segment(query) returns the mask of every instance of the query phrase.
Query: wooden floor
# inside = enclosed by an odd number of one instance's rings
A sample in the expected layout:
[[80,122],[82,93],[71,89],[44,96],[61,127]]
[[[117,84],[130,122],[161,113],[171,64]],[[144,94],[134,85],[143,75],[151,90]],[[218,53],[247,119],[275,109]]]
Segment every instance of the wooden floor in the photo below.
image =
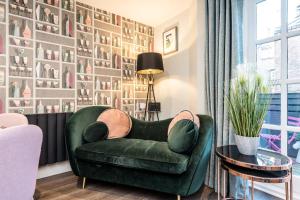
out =
[[[81,181],[75,176],[71,173],[66,173],[58,175],[38,180],[36,193],[35,195],[36,199],[43,200],[176,200],[176,196],[142,189],[114,184],[107,183],[89,180],[87,180],[87,184],[85,189],[81,189]],[[189,197],[182,198],[182,200],[213,200],[217,199],[216,193],[214,193],[209,187],[204,187],[196,194]],[[255,199],[260,200],[275,200],[278,198],[271,197],[260,192],[256,192],[256,196]]]

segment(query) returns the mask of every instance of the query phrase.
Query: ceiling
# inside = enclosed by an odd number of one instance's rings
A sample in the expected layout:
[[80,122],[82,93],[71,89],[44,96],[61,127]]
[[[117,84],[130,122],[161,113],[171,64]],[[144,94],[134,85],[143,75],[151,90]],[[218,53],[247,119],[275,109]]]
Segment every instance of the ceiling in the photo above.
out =
[[185,10],[189,8],[191,4],[194,0],[134,0],[79,0],[82,2],[87,4],[92,5],[98,8],[112,12],[130,19],[144,23],[148,25],[156,26],[176,16]]

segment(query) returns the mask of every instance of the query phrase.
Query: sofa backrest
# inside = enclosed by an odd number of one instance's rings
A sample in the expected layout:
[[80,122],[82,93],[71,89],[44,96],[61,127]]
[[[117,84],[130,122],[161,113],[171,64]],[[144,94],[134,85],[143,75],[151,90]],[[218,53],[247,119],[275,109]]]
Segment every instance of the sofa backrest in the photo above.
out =
[[24,115],[17,113],[4,113],[0,114],[0,127],[4,127],[6,128],[15,126],[24,125],[28,125],[28,121],[26,117]]

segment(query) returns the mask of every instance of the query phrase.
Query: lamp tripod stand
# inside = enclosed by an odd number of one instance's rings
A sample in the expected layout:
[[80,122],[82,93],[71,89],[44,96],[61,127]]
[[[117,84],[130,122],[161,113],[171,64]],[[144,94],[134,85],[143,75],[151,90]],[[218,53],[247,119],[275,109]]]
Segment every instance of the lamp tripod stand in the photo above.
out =
[[[148,113],[148,120],[149,122],[152,118],[153,116],[153,118],[155,117],[151,114],[155,114],[152,112],[155,112],[157,117],[158,122],[159,121],[159,117],[158,112],[156,105],[157,102],[156,101],[154,90],[154,78],[153,74],[149,74],[147,75],[148,79],[148,88],[147,92],[146,105],[144,115],[144,122],[146,119]],[[149,111],[149,103],[155,103],[155,110],[153,111]],[[152,102],[152,98],[153,98],[153,102]]]

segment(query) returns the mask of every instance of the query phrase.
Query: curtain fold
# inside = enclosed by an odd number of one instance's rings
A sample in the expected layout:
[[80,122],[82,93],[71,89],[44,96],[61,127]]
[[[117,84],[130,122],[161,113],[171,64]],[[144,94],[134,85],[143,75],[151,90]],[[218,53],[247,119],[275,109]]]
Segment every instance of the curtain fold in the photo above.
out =
[[214,118],[214,125],[215,133],[212,150],[211,158],[207,175],[206,182],[207,185],[213,188],[217,188],[216,163],[215,148],[218,146],[226,145],[234,143],[233,133],[231,130],[228,113],[227,109],[224,102],[224,97],[229,94],[230,79],[232,79],[235,69],[235,67],[243,62],[243,0],[206,0],[206,36],[205,63],[206,93],[208,113]]

